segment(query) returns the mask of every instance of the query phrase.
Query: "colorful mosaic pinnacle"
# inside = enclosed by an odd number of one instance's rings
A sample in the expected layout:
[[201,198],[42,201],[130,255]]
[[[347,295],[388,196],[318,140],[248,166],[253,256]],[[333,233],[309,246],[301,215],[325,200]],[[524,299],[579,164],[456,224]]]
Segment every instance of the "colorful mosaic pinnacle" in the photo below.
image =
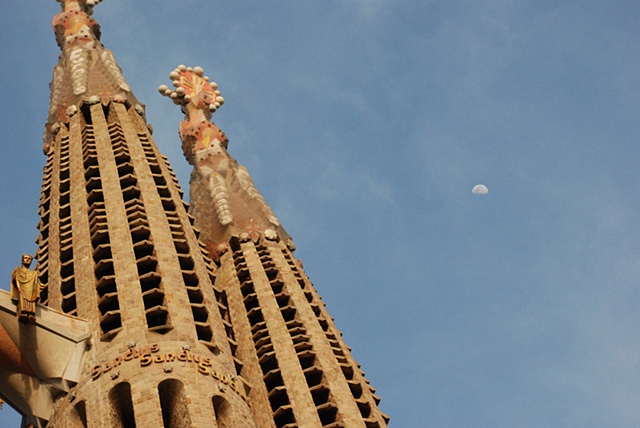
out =
[[257,230],[276,232],[285,239],[289,238],[274,213],[256,188],[247,170],[227,153],[228,140],[225,134],[210,120],[213,114],[224,102],[216,83],[209,80],[201,67],[188,67],[181,65],[169,74],[175,89],[171,89],[165,85],[159,86],[159,92],[163,95],[171,98],[176,105],[180,105],[185,115],[185,120],[180,123],[180,134],[184,154],[190,164],[195,165],[191,177],[191,201],[200,201],[192,209],[196,218],[217,219],[218,229],[214,232],[209,233],[210,227],[202,227],[203,233],[201,237],[210,248],[214,242],[225,242],[232,236]]
[[210,82],[209,76],[204,76],[204,70],[200,67],[192,68],[181,65],[169,74],[175,89],[171,90],[165,85],[160,86],[159,90],[162,95],[170,97],[176,105],[181,105],[187,119],[181,123],[180,132],[184,154],[190,164],[194,164],[193,154],[205,151],[217,144],[226,148],[228,141],[225,135],[214,123],[210,122],[212,115],[224,102],[215,82]]
[[166,85],[162,85],[158,88],[161,94],[172,98],[177,105],[192,105],[198,109],[208,108],[212,113],[224,103],[224,99],[220,94],[217,83],[211,82],[208,76],[204,76],[204,71],[202,67],[198,66],[193,68],[180,65],[173,71],[169,75],[176,89],[172,91]]
[[105,106],[112,100],[118,102],[127,101],[142,113],[143,109],[132,94],[112,53],[100,43],[100,26],[90,15],[97,0],[67,0],[61,2],[62,12],[55,16],[52,23],[57,43],[61,50],[59,62],[54,69],[54,75],[51,85],[51,91],[49,113],[44,136],[44,147],[45,155],[51,148],[52,136],[58,132],[62,123],[67,123],[70,117],[84,104],[95,104],[102,102]]

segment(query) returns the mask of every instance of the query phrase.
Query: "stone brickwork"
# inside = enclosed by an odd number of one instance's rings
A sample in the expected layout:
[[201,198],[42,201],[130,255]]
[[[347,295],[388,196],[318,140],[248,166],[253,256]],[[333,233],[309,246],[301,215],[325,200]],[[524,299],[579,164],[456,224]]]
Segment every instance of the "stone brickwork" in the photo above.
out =
[[[90,348],[84,358],[83,377],[72,393],[62,399],[50,421],[50,427],[63,423],[72,408],[90,426],[98,426],[105,420],[128,420],[123,402],[129,400],[137,426],[162,426],[162,420],[190,420],[190,424],[173,426],[204,426],[213,419],[213,397],[221,397],[229,408],[230,420],[238,419],[237,426],[253,426],[246,400],[246,387],[237,370],[243,365],[234,357],[235,345],[226,317],[227,308],[218,298],[223,294],[214,288],[215,275],[212,264],[201,247],[172,172],[166,160],[160,155],[140,114],[126,103],[84,104],[56,134],[45,170],[43,202],[39,256],[44,261],[39,275],[49,283],[48,306],[89,321],[93,335]],[[199,361],[180,361],[180,352],[191,352]],[[181,402],[168,401],[161,406],[162,395],[183,397]],[[159,386],[168,379],[177,383],[163,388]],[[129,348],[137,350],[138,357],[127,356]],[[157,352],[145,356],[144,351],[157,348]],[[145,358],[153,361],[145,366]]]
[[221,253],[218,280],[226,289],[232,318],[238,339],[238,354],[245,363],[243,375],[253,386],[249,396],[256,422],[261,427],[385,427],[389,419],[376,407],[380,400],[355,361],[320,297],[285,243],[278,239],[268,239],[260,235],[254,241],[245,234],[244,239],[231,239],[229,251]]
[[[214,397],[224,400],[231,420],[237,420],[236,426],[253,426],[246,398],[245,382],[237,373],[242,364],[234,357],[235,343],[225,318],[227,310],[219,298],[223,294],[214,288],[215,275],[212,264],[201,247],[168,163],[158,152],[143,119],[135,109],[125,103],[110,102],[106,104],[85,104],[69,118],[69,124],[61,127],[53,143],[45,171],[39,256],[43,261],[39,275],[49,283],[48,306],[89,321],[92,333],[91,347],[84,356],[82,378],[70,395],[60,399],[49,426],[65,426],[69,413],[88,426],[100,426],[105,420],[136,421],[136,426],[162,426],[163,420],[190,421],[178,426],[209,426],[213,419]],[[192,361],[180,361],[181,352],[193,353]],[[164,395],[173,397],[163,405],[159,405]],[[146,355],[144,351],[158,348],[157,352]],[[134,359],[130,347],[139,355]]]

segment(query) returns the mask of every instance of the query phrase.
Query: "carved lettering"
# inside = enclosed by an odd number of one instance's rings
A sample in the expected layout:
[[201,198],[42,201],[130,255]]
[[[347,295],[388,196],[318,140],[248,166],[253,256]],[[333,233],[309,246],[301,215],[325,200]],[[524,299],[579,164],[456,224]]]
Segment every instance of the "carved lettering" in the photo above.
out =
[[151,357],[150,353],[144,353],[146,354],[141,354],[140,359],[140,363],[141,367],[145,367],[149,365],[153,362],[153,358]]
[[207,375],[209,374],[209,369],[206,365],[205,362],[200,362],[198,365],[198,372],[202,374]]
[[210,376],[221,383],[227,385],[242,397],[246,398],[239,381],[234,378],[233,374],[224,374],[212,368],[213,364],[212,359],[196,353],[191,353],[190,350],[185,349],[178,353],[174,352],[167,352],[159,355],[160,349],[158,343],[153,345],[137,348],[131,348],[122,354],[117,356],[112,360],[106,362],[101,365],[96,365],[91,368],[90,375],[92,380],[96,380],[103,374],[120,365],[124,362],[132,361],[134,359],[139,359],[140,363],[140,367],[147,367],[153,364],[159,364],[167,362],[172,362],[176,360],[183,362],[191,362],[195,363],[198,373],[203,375]]
[[142,347],[138,349],[134,348],[128,349],[126,352],[103,364],[94,366],[91,371],[91,376],[93,380],[98,379],[103,374],[120,365],[124,362],[130,361],[144,356],[144,365],[141,360],[141,366],[146,366],[150,364],[150,361],[154,361],[149,354],[159,352],[159,344],[153,344],[148,347]]
[[93,380],[99,378],[102,373],[102,367],[99,365],[97,365],[93,367],[91,371],[91,376]]

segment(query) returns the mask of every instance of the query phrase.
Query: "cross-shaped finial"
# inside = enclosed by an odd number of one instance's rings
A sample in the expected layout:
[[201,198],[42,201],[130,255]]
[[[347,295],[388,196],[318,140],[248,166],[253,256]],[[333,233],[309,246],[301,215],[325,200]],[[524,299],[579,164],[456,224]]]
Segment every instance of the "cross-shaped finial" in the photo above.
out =
[[209,77],[205,76],[202,67],[197,66],[193,68],[181,65],[169,74],[176,89],[172,90],[165,85],[159,86],[159,91],[162,95],[170,97],[175,104],[192,107],[190,108],[206,111],[212,113],[224,103],[224,99],[220,94],[216,82],[210,82]]

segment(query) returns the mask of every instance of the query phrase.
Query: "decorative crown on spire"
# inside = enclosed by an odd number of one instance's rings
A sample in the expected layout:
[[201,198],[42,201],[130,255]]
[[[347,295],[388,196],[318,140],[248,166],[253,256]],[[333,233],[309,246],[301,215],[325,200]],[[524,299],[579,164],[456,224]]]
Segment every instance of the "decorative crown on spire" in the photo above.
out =
[[165,85],[161,85],[159,88],[160,93],[173,99],[175,104],[182,105],[192,104],[197,109],[203,110],[207,109],[212,113],[224,103],[224,99],[218,89],[217,83],[211,82],[208,76],[204,76],[204,71],[202,67],[198,66],[192,68],[181,65],[171,72],[169,76],[172,80],[175,90],[171,90]]
[[181,105],[186,116],[180,127],[180,136],[183,142],[183,151],[190,164],[194,164],[193,155],[198,152],[209,149],[215,140],[226,149],[228,142],[226,135],[211,121],[212,114],[225,102],[218,88],[217,82],[210,82],[209,76],[204,76],[204,70],[199,66],[192,68],[181,65],[169,74],[176,90],[172,90],[165,85],[159,86],[159,91],[162,95],[170,97],[176,105]]
[[95,104],[101,102],[106,105],[111,101],[122,102],[128,101],[130,105],[135,105],[137,111],[142,109],[131,92],[112,53],[100,43],[100,26],[91,16],[93,7],[102,0],[56,0],[61,3],[62,11],[55,16],[52,23],[57,43],[61,51],[59,62],[54,69],[54,75],[51,85],[50,109],[44,136],[44,152],[49,152],[56,133],[83,104]]
[[185,157],[194,167],[191,178],[191,199],[193,208],[212,213],[203,217],[217,218],[218,227],[216,232],[210,236],[201,236],[205,241],[210,240],[224,243],[229,236],[247,234],[255,236],[258,230],[268,233],[277,233],[286,239],[288,236],[275,215],[255,186],[246,168],[241,165],[227,153],[228,138],[211,120],[212,115],[224,102],[217,85],[208,78],[201,67],[192,68],[181,65],[169,74],[175,89],[171,89],[165,85],[159,86],[159,92],[163,95],[171,98],[176,105],[180,105],[185,118],[180,125],[180,136]]

